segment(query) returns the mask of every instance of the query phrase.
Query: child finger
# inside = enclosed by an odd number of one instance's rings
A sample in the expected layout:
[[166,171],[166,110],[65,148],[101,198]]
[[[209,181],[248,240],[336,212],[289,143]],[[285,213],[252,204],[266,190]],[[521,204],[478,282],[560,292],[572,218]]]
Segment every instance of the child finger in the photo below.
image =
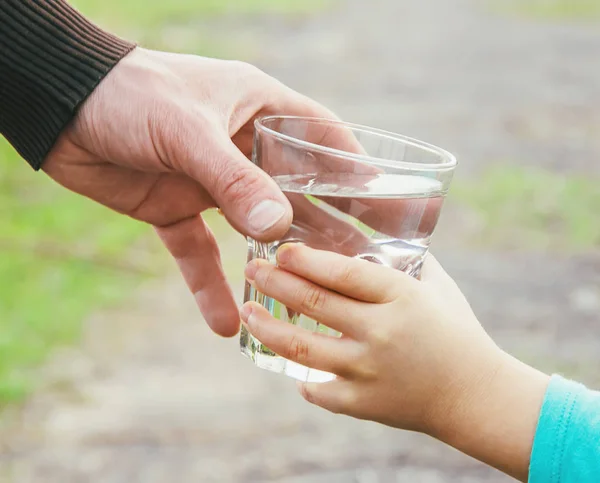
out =
[[343,379],[338,379],[325,383],[316,383],[298,382],[297,386],[300,393],[305,400],[310,403],[316,405],[333,413],[351,415],[356,412],[359,401],[359,392],[352,381]]
[[357,359],[359,350],[358,343],[350,339],[341,339],[308,331],[302,328],[276,319],[263,307],[254,303],[245,304],[241,311],[241,317],[247,324],[250,333],[271,350],[277,354],[289,360],[310,368],[328,372],[345,377],[351,375]]
[[336,253],[312,249],[300,244],[286,244],[280,248],[277,254],[278,266],[287,271],[294,273],[319,285],[357,300],[373,303],[385,303],[394,299],[398,292],[405,288],[399,288],[403,280],[408,284],[415,283],[414,279],[401,272],[379,264],[359,259],[347,257]]
[[255,289],[261,293],[275,299],[286,306],[352,338],[360,338],[365,332],[364,321],[369,319],[366,313],[366,304],[343,296],[306,280],[294,274],[278,268],[263,260],[256,259],[249,263],[246,269],[246,277]]

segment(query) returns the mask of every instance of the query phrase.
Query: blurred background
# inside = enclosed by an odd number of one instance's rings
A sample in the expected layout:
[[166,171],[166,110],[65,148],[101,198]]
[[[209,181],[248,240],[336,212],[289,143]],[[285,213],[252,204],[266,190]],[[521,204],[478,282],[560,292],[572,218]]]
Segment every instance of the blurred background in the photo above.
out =
[[[600,388],[600,15],[598,0],[266,0],[73,0],[73,4],[100,24],[147,47],[246,60],[334,109],[342,118],[420,138],[454,152],[461,162],[432,249],[465,291],[482,323],[506,350],[545,371],[562,373]],[[223,482],[346,483],[510,481],[505,477],[424,437],[328,414],[301,401],[292,381],[255,368],[239,355],[237,339],[224,341],[209,333],[174,267],[147,227],[123,218],[53,185],[43,174],[34,174],[4,141],[0,146],[0,483],[143,482]],[[241,300],[245,242],[212,213],[207,215],[221,242],[226,268]]]

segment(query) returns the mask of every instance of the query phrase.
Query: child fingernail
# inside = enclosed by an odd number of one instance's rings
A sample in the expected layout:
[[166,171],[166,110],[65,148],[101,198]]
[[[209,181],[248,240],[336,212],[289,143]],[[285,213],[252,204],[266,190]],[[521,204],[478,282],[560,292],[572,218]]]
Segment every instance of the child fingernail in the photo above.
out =
[[241,307],[240,312],[240,316],[243,321],[247,323],[249,318],[252,313],[252,307],[248,305],[245,305]]
[[240,311],[240,316],[242,320],[242,323],[247,325],[251,332],[256,326],[258,321],[257,315],[251,305],[244,305]]
[[240,316],[243,322],[251,329],[255,328],[258,323],[258,315],[252,306],[247,304],[242,307],[240,311]]
[[257,325],[258,325],[258,317],[256,312],[252,311],[251,311],[247,319],[247,323],[250,329],[255,330]]
[[257,260],[253,260],[247,264],[244,274],[246,279],[251,282],[254,281],[257,272],[259,267]]
[[292,247],[291,245],[287,244],[285,244],[279,248],[276,255],[278,264],[284,264],[288,262],[290,258],[291,254],[290,254]]

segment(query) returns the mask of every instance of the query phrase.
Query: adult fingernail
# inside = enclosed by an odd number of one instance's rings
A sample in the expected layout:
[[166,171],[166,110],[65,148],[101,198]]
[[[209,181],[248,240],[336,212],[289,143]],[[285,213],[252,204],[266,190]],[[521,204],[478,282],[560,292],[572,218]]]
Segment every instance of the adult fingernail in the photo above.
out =
[[244,273],[245,277],[249,282],[253,282],[254,280],[259,267],[259,262],[256,260],[252,260],[246,265]]
[[257,233],[264,233],[280,221],[284,216],[286,212],[285,207],[281,204],[272,200],[264,200],[257,204],[250,212],[248,218],[248,222],[251,229]]

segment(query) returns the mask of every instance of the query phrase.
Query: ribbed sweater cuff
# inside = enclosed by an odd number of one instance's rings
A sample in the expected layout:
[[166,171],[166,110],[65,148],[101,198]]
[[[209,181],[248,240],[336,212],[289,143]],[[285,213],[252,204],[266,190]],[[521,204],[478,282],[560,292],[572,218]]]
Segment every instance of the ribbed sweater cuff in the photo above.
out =
[[89,22],[78,12],[62,0],[0,0],[0,131],[23,157],[37,170],[63,130],[76,114],[77,109],[106,75],[135,45],[111,35]]

